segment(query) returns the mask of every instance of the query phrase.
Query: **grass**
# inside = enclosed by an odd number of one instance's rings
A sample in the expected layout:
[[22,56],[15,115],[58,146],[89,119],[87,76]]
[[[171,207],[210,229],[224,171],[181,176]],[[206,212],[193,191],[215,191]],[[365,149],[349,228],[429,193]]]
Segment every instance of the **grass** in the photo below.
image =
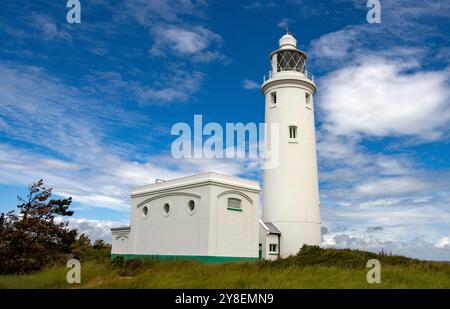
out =
[[[68,269],[63,267],[52,267],[32,274],[22,275],[0,275],[0,288],[450,288],[450,264],[421,261],[398,256],[392,256],[361,251],[328,249],[322,249],[315,247],[306,247],[296,256],[274,261],[239,262],[220,264],[203,264],[199,262],[183,261],[160,261],[156,260],[142,261],[132,261],[119,265],[108,262],[82,262],[81,285],[70,285],[65,280]],[[381,263],[381,284],[368,284],[366,280],[368,268],[364,267],[370,258],[377,258]]]

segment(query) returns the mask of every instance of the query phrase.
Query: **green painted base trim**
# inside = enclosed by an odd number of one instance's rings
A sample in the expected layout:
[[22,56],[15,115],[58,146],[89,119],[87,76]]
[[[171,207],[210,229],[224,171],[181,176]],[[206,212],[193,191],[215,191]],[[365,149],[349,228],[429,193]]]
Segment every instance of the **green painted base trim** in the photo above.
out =
[[133,254],[111,254],[111,259],[121,256],[126,260],[138,259],[153,260],[186,260],[197,261],[207,263],[220,263],[240,261],[254,261],[258,260],[258,257],[239,257],[217,256],[205,256],[183,255],[155,255]]
[[242,209],[234,208],[227,208],[227,210],[236,211],[242,212]]
[[278,253],[269,253],[269,255],[278,255]]

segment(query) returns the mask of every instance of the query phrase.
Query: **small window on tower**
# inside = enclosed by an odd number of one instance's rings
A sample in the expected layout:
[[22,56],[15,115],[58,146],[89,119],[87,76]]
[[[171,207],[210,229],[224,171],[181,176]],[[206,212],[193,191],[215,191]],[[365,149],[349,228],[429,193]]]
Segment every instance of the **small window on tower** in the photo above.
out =
[[277,97],[276,92],[272,92],[271,95],[271,102],[272,104],[276,104],[277,102]]
[[306,108],[311,109],[312,109],[311,102],[311,95],[309,93],[305,93],[305,98]]
[[296,139],[297,137],[297,126],[295,126],[291,125],[290,127],[289,125],[289,135],[290,139]]

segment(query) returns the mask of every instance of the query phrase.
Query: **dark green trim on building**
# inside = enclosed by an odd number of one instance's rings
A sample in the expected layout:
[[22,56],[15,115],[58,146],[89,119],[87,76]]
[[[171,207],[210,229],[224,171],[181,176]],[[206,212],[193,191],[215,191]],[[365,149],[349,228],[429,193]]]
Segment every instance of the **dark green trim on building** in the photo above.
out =
[[229,210],[242,212],[242,209],[236,208],[226,208]]
[[269,252],[269,255],[278,255],[278,253],[274,252],[270,253],[272,252]]
[[157,260],[186,260],[197,261],[207,263],[221,263],[239,261],[255,261],[259,259],[256,257],[239,257],[217,256],[205,256],[183,255],[154,255],[132,254],[111,254],[111,259],[121,256],[126,260],[136,259]]

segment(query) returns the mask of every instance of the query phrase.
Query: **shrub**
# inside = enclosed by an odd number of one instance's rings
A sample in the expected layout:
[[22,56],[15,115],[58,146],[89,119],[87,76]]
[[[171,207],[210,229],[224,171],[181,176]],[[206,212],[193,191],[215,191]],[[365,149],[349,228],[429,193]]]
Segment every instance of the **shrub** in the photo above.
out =
[[23,273],[38,270],[48,263],[59,260],[70,252],[70,248],[76,237],[77,231],[67,228],[68,222],[63,221],[58,224],[55,220],[56,217],[72,216],[73,212],[68,210],[72,198],[56,200],[51,198],[53,189],[44,187],[43,179],[29,186],[29,193],[25,199],[18,197],[20,203],[17,207],[19,208],[19,214],[16,214],[12,211],[0,214],[0,273]]
[[81,234],[79,238],[73,243],[71,247],[72,253],[74,258],[78,259],[81,261],[105,261],[109,259],[111,251],[111,245],[107,244],[102,240],[96,240],[92,245],[90,239],[85,234]]
[[125,259],[121,256],[116,256],[111,262],[111,266],[117,268],[124,268],[126,264],[126,263]]
[[396,256],[391,254],[387,254],[383,251],[378,254],[364,251],[347,249],[335,249],[329,248],[325,249],[315,246],[304,245],[296,255],[270,262],[265,262],[275,267],[283,268],[294,265],[301,267],[312,265],[319,265],[331,267],[331,266],[343,268],[361,269],[366,268],[367,261],[371,259],[377,259],[384,265],[415,265],[422,264],[425,262],[401,256]]

